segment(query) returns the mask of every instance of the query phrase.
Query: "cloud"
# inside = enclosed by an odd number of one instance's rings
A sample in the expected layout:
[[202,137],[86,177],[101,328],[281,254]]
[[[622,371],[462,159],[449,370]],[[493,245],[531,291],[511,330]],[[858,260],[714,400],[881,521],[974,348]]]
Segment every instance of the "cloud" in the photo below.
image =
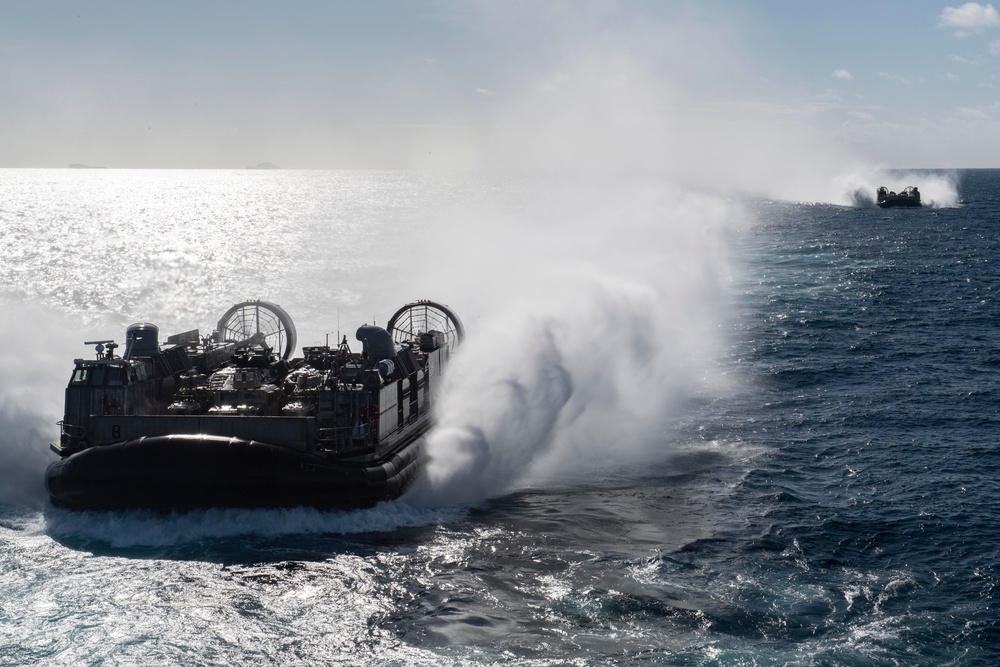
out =
[[988,45],[988,49],[990,54],[995,56],[1000,54],[1000,40],[991,40]]
[[984,5],[974,2],[969,2],[957,7],[945,7],[942,11],[937,27],[956,29],[955,36],[962,37],[971,32],[977,32],[990,27],[1000,26],[1000,15],[991,4]]
[[922,83],[923,79],[916,79],[912,77],[899,75],[891,72],[882,71],[877,73],[879,77],[905,85],[912,85],[916,83]]
[[494,97],[495,93],[488,89],[484,88],[475,88],[475,92],[479,95],[487,97]]
[[541,81],[538,87],[543,91],[548,92],[552,92],[566,85],[571,79],[565,74],[561,72],[556,72]]
[[853,80],[854,77],[850,73],[850,72],[844,69],[838,69],[831,73],[833,77],[848,81]]
[[975,119],[979,120],[994,119],[1000,114],[1000,102],[995,102],[989,105],[981,106],[975,108],[961,107],[956,110],[955,115],[960,118],[967,119]]
[[974,109],[965,107],[961,107],[956,111],[956,115],[961,118],[974,119],[987,119],[990,117],[983,109]]
[[835,89],[829,89],[816,95],[816,99],[821,102],[832,103],[842,103],[844,98],[842,91]]

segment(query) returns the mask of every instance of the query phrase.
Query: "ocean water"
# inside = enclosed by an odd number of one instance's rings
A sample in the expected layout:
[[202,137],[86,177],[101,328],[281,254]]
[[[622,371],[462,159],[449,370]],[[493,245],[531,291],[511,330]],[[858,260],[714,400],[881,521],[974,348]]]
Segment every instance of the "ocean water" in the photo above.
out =
[[[506,174],[429,174],[398,172],[0,170],[0,529],[0,665],[276,664],[463,665],[1000,665],[1000,254],[1000,170],[908,175],[947,186],[932,207],[910,210],[771,200],[682,191],[652,180]],[[292,314],[303,346],[389,316],[401,303],[425,297],[447,302],[463,317],[470,335],[444,386],[427,475],[404,500],[354,512],[212,510],[168,517],[141,513],[72,513],[49,507],[41,483],[73,358],[90,354],[82,340],[118,337],[131,321],[153,321],[166,333],[198,326],[207,332],[230,304],[247,298],[273,300]]]

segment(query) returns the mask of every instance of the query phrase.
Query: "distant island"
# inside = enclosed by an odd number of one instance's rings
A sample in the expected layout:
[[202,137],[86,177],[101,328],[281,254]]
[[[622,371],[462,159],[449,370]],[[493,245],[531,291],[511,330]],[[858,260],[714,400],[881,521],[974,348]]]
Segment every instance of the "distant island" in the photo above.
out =
[[67,168],[76,169],[106,169],[106,167],[100,166],[93,166],[85,164],[79,163],[69,164]]
[[263,162],[253,166],[248,166],[247,169],[280,169],[279,165],[269,162]]

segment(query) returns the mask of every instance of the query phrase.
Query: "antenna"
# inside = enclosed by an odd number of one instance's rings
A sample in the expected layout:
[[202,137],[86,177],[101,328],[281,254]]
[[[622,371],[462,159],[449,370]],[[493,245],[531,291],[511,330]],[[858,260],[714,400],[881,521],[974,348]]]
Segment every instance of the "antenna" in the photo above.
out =
[[105,358],[109,359],[113,358],[113,351],[117,346],[113,340],[100,340],[98,341],[85,341],[84,345],[95,345],[95,350],[98,360],[100,360],[105,351],[107,345],[108,354]]

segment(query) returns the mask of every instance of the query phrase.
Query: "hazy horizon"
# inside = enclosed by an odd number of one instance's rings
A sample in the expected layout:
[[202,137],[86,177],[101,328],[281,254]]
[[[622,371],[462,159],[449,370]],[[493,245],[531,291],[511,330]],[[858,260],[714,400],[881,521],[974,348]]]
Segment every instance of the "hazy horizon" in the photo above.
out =
[[244,168],[268,161],[284,169],[590,170],[655,172],[694,182],[758,188],[760,179],[830,178],[860,168],[988,168],[996,166],[991,139],[1000,135],[1000,100],[996,70],[1000,57],[1000,16],[991,4],[891,1],[873,7],[856,1],[814,8],[767,0],[748,7],[731,0],[659,3],[649,0],[521,3],[380,0],[362,5],[307,1],[284,7],[261,2],[152,5],[106,2],[83,5],[61,0],[0,8],[0,69],[7,83],[0,91],[0,166],[58,168],[76,164],[114,168]]

